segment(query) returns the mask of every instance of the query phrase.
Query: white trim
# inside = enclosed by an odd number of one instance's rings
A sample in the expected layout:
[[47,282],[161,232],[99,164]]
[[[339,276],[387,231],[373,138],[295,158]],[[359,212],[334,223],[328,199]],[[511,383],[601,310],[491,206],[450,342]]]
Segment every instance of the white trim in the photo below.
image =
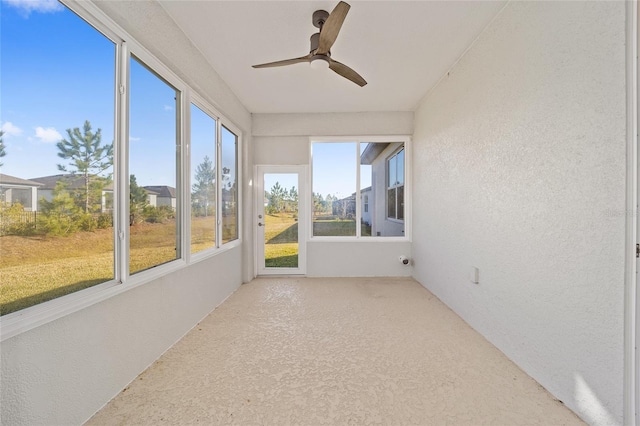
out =
[[[311,195],[313,191],[313,142],[328,143],[340,143],[351,142],[356,143],[358,152],[356,165],[357,171],[356,194],[360,193],[360,158],[359,147],[361,143],[402,143],[405,151],[405,180],[404,184],[405,192],[405,219],[393,219],[386,217],[386,200],[385,204],[385,220],[394,221],[404,224],[404,236],[400,237],[366,236],[357,236],[361,231],[360,223],[361,215],[360,197],[356,196],[356,236],[313,236],[313,196],[308,201],[309,216],[308,225],[308,235],[307,239],[308,243],[322,242],[412,242],[412,187],[411,183],[412,175],[411,159],[412,151],[412,140],[410,135],[343,136],[309,136],[309,148],[308,191]],[[393,152],[397,152],[402,148],[398,148]],[[387,178],[385,175],[385,183]]]
[[[293,276],[291,275],[304,276],[306,273],[307,259],[306,253],[307,243],[307,237],[306,224],[309,223],[310,213],[308,209],[307,195],[309,191],[307,179],[308,169],[307,165],[256,165],[254,168],[254,180],[255,212],[254,216],[255,221],[253,226],[255,239],[254,276],[274,275],[279,276]],[[265,219],[264,204],[264,173],[289,173],[298,175],[298,268],[266,268],[261,264],[264,259],[264,239],[262,236],[258,222]],[[257,214],[262,214],[263,218],[259,219]]]
[[637,241],[638,223],[638,142],[637,137],[638,115],[638,9],[636,1],[626,1],[626,75],[627,97],[626,107],[627,127],[626,205],[625,278],[625,290],[624,365],[624,394],[623,398],[624,420],[625,425],[639,425],[638,412],[640,402],[638,373],[639,363],[638,351],[636,347],[639,338],[638,333],[640,328],[638,308],[637,273],[637,262],[635,246]]

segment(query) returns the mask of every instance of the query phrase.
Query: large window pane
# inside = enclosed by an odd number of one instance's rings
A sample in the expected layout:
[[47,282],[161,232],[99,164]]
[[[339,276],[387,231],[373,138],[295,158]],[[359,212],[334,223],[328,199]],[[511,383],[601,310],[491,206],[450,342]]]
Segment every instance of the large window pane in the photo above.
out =
[[[373,142],[369,143],[360,143],[360,165],[361,209],[361,237],[376,236],[381,237],[404,236],[404,224],[395,219],[399,219],[398,192],[399,185],[404,182],[404,152],[403,143]],[[368,203],[364,203],[365,197]]]
[[176,221],[177,201],[177,183],[179,152],[177,148],[177,131],[178,91],[132,56],[130,63],[130,125],[129,143],[130,203],[130,273],[134,273],[180,258],[179,235],[179,227]]
[[191,108],[191,219],[191,253],[196,253],[205,249],[215,247],[216,241],[215,237],[216,225],[216,198],[217,194],[216,185],[216,120],[211,117],[192,103]]
[[105,195],[112,192],[113,155],[115,44],[62,5],[57,4],[45,14],[36,5],[26,11],[19,2],[2,2],[0,17],[0,84],[2,92],[2,112],[0,154],[0,312],[4,315],[114,278],[114,240],[112,211],[101,202]]
[[238,239],[238,191],[237,172],[238,136],[222,125],[222,140],[221,155],[222,173],[221,182],[222,188],[221,192],[222,196],[222,242],[225,243]]
[[353,142],[343,143],[316,143],[312,143],[312,166],[313,174],[312,178],[313,206],[313,236],[356,236],[356,190],[357,144]]

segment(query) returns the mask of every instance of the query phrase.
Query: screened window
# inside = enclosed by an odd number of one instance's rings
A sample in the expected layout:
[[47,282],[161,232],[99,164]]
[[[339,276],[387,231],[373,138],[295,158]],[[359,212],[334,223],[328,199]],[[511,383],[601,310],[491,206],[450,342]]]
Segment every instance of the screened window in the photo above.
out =
[[217,193],[216,185],[217,157],[217,121],[208,114],[195,105],[191,103],[191,219],[191,253],[196,253],[206,249],[216,247],[216,233],[217,223],[216,219]]
[[312,162],[313,236],[356,236],[356,200],[355,196],[357,184],[356,179],[356,164],[357,143],[353,142],[335,143],[326,143],[321,142],[312,144]]
[[[0,17],[0,85],[2,89],[2,118],[0,135],[0,236],[0,316],[103,283],[127,285],[132,274],[134,283],[154,275],[143,272],[166,263],[181,267],[175,260],[188,260],[187,252],[197,253],[239,239],[239,132],[223,126],[225,119],[205,113],[211,107],[183,106],[192,96],[186,85],[132,39],[124,50],[117,30],[99,22],[90,12],[86,15],[91,25],[60,3],[47,6],[45,14],[35,3],[25,11],[24,2],[3,2]],[[66,312],[67,304],[45,310],[52,316]],[[117,59],[123,51],[131,52],[123,67]],[[191,214],[190,227],[183,226],[182,211]],[[185,125],[190,125],[191,140],[182,137]],[[188,148],[192,164],[182,166]],[[74,307],[83,298],[68,298]],[[84,5],[73,3],[78,9],[84,16]],[[187,114],[192,118],[189,123],[182,121]],[[19,320],[33,321],[28,314]],[[182,240],[193,243],[183,248]],[[191,188],[183,184],[190,178]]]
[[312,191],[314,212],[313,217],[313,236],[392,237],[404,236],[404,224],[400,219],[404,219],[404,183],[405,179],[404,156],[404,142],[312,142]]
[[222,125],[221,164],[221,175],[222,229],[222,242],[225,243],[238,239],[239,234],[238,227],[238,136],[226,127]]
[[45,14],[35,7],[27,14],[20,7],[20,2],[2,2],[0,17],[0,84],[2,88],[1,159],[0,193],[6,194],[0,203],[0,314],[4,315],[34,305],[114,279],[114,236],[112,212],[102,207],[102,196],[111,184],[113,173],[115,43],[61,4],[57,4]]
[[180,258],[181,252],[179,244],[180,238],[177,216],[179,157],[177,134],[177,113],[179,106],[177,90],[152,71],[134,56],[130,61],[130,94],[129,101],[130,109],[129,130],[129,188],[130,214],[129,269],[131,274]]

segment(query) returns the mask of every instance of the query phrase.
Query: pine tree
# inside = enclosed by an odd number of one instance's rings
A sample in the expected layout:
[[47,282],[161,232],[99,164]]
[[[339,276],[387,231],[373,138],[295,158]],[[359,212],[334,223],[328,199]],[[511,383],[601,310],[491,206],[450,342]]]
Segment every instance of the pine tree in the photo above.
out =
[[71,162],[67,165],[57,164],[60,171],[68,172],[74,175],[81,175],[83,179],[83,188],[82,199],[84,206],[84,211],[88,213],[96,195],[92,193],[92,184],[101,181],[105,182],[105,177],[99,176],[113,165],[113,144],[102,145],[101,138],[101,129],[98,129],[94,134],[91,130],[91,123],[87,120],[84,124],[82,132],[79,128],[67,129],[68,140],[64,139],[56,144],[59,151],[58,156]]
[[208,216],[209,210],[209,204],[212,203],[215,207],[216,189],[215,181],[216,175],[215,168],[208,156],[205,156],[203,162],[197,166],[195,175],[194,177],[196,182],[192,185],[192,195],[194,200],[194,204],[203,206],[204,216]]
[[129,189],[130,205],[130,225],[140,221],[144,211],[144,209],[148,204],[148,197],[147,192],[144,187],[138,186],[137,181],[135,175],[130,175],[130,185]]

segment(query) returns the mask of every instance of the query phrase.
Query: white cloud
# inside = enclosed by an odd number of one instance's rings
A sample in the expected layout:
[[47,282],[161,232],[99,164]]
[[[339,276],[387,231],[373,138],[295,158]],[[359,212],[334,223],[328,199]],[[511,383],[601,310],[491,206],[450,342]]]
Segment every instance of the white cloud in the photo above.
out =
[[56,0],[2,0],[2,2],[19,10],[24,17],[28,17],[31,12],[47,13],[51,13],[63,10],[65,8]]
[[164,111],[173,111],[173,107],[169,105],[164,105]]
[[21,129],[14,125],[10,122],[4,122],[6,123],[2,124],[1,130],[3,131],[5,135],[10,136],[18,136],[22,134],[22,129]]
[[129,141],[132,142],[136,142],[142,140],[140,139],[142,138],[138,137],[129,136]]
[[45,128],[41,127],[36,127],[35,131],[35,135],[41,142],[48,143],[57,142],[64,138],[62,136],[54,127]]

